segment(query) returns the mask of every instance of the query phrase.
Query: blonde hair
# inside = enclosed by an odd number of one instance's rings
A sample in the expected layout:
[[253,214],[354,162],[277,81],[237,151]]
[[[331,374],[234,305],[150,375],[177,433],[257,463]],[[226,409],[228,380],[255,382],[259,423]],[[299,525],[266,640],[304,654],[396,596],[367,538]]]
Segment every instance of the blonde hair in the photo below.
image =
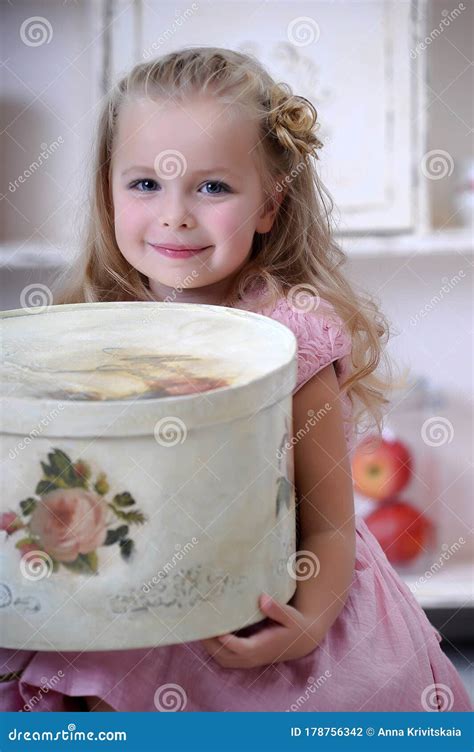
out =
[[[390,403],[385,394],[394,381],[375,373],[383,357],[388,374],[392,368],[384,351],[390,326],[373,299],[365,292],[356,292],[340,270],[347,258],[334,239],[330,220],[333,204],[316,171],[317,152],[323,145],[316,133],[319,126],[315,107],[307,99],[293,94],[286,84],[276,82],[254,57],[231,50],[211,47],[195,47],[172,52],[158,59],[138,64],[111,89],[101,111],[93,167],[93,183],[83,252],[72,266],[56,279],[55,303],[138,300],[157,300],[150,291],[147,278],[127,261],[119,250],[114,233],[111,188],[111,158],[121,105],[128,97],[169,98],[182,100],[197,93],[210,93],[222,102],[242,106],[258,123],[260,132],[255,155],[259,167],[265,200],[278,211],[272,227],[266,234],[255,233],[248,263],[236,277],[225,304],[231,306],[244,299],[255,282],[265,283],[262,306],[271,308],[278,298],[301,288],[329,302],[344,322],[352,339],[352,366],[349,377],[339,387],[349,395],[354,409],[353,420],[360,433],[365,419],[381,430],[384,406]],[[284,194],[278,202],[276,193]]]

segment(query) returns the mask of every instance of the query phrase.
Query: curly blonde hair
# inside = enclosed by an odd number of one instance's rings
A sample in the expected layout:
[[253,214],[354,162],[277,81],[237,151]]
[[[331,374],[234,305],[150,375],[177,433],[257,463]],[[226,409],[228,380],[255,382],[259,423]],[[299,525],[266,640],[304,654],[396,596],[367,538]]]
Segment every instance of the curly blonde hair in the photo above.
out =
[[[164,96],[182,101],[197,93],[210,93],[222,102],[241,106],[257,121],[260,132],[256,152],[265,200],[278,210],[272,228],[265,234],[255,233],[248,262],[235,279],[225,303],[231,307],[243,299],[256,282],[264,283],[263,307],[271,309],[277,299],[302,286],[309,292],[329,302],[344,322],[352,339],[352,366],[349,377],[339,387],[351,397],[355,429],[361,433],[370,427],[382,428],[384,408],[390,402],[386,393],[394,383],[384,347],[389,337],[389,324],[375,302],[366,292],[356,292],[340,270],[347,258],[334,239],[331,218],[333,203],[316,170],[317,151],[323,146],[316,132],[319,127],[316,109],[307,99],[293,94],[289,86],[275,81],[255,57],[235,51],[211,47],[193,47],[172,52],[158,59],[137,64],[109,93],[100,113],[87,227],[83,251],[72,265],[56,279],[54,300],[57,304],[104,301],[156,300],[149,287],[148,278],[132,266],[119,251],[114,232],[111,187],[111,161],[118,116],[123,102],[129,97],[143,96],[152,99]],[[383,358],[386,371],[384,377],[377,372]],[[275,192],[284,193],[277,203]]]

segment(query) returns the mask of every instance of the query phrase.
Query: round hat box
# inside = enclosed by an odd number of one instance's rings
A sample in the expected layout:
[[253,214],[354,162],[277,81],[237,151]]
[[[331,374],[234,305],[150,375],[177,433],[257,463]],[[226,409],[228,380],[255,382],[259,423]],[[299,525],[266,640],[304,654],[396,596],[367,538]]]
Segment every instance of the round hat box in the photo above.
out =
[[296,582],[291,563],[295,555],[295,501],[291,447],[292,392],[296,383],[296,338],[287,327],[263,315],[213,305],[143,302],[116,302],[28,308],[2,312],[2,488],[0,512],[0,646],[36,650],[114,650],[166,645],[206,638],[254,624],[264,618],[257,604],[263,590],[286,603],[295,592]]

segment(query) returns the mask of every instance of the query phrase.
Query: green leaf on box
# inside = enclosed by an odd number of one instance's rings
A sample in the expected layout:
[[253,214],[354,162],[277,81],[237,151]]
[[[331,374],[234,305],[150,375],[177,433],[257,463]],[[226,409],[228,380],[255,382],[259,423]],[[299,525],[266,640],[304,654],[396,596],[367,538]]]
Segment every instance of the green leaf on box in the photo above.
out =
[[74,572],[85,574],[97,574],[98,566],[98,559],[96,551],[85,554],[79,554],[77,558],[72,562],[59,562],[64,566]]

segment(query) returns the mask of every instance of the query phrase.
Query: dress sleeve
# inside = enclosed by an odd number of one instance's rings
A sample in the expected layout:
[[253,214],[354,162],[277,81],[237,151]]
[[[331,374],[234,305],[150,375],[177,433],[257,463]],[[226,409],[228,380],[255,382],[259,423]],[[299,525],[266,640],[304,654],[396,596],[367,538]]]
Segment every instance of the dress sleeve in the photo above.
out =
[[339,382],[343,381],[350,370],[351,362],[351,338],[344,323],[331,305],[316,298],[308,299],[304,310],[299,309],[285,298],[280,300],[272,314],[272,318],[278,320],[292,330],[296,337],[298,345],[298,373],[296,391],[304,385],[309,379],[323,368],[331,363],[335,362],[335,371]]

